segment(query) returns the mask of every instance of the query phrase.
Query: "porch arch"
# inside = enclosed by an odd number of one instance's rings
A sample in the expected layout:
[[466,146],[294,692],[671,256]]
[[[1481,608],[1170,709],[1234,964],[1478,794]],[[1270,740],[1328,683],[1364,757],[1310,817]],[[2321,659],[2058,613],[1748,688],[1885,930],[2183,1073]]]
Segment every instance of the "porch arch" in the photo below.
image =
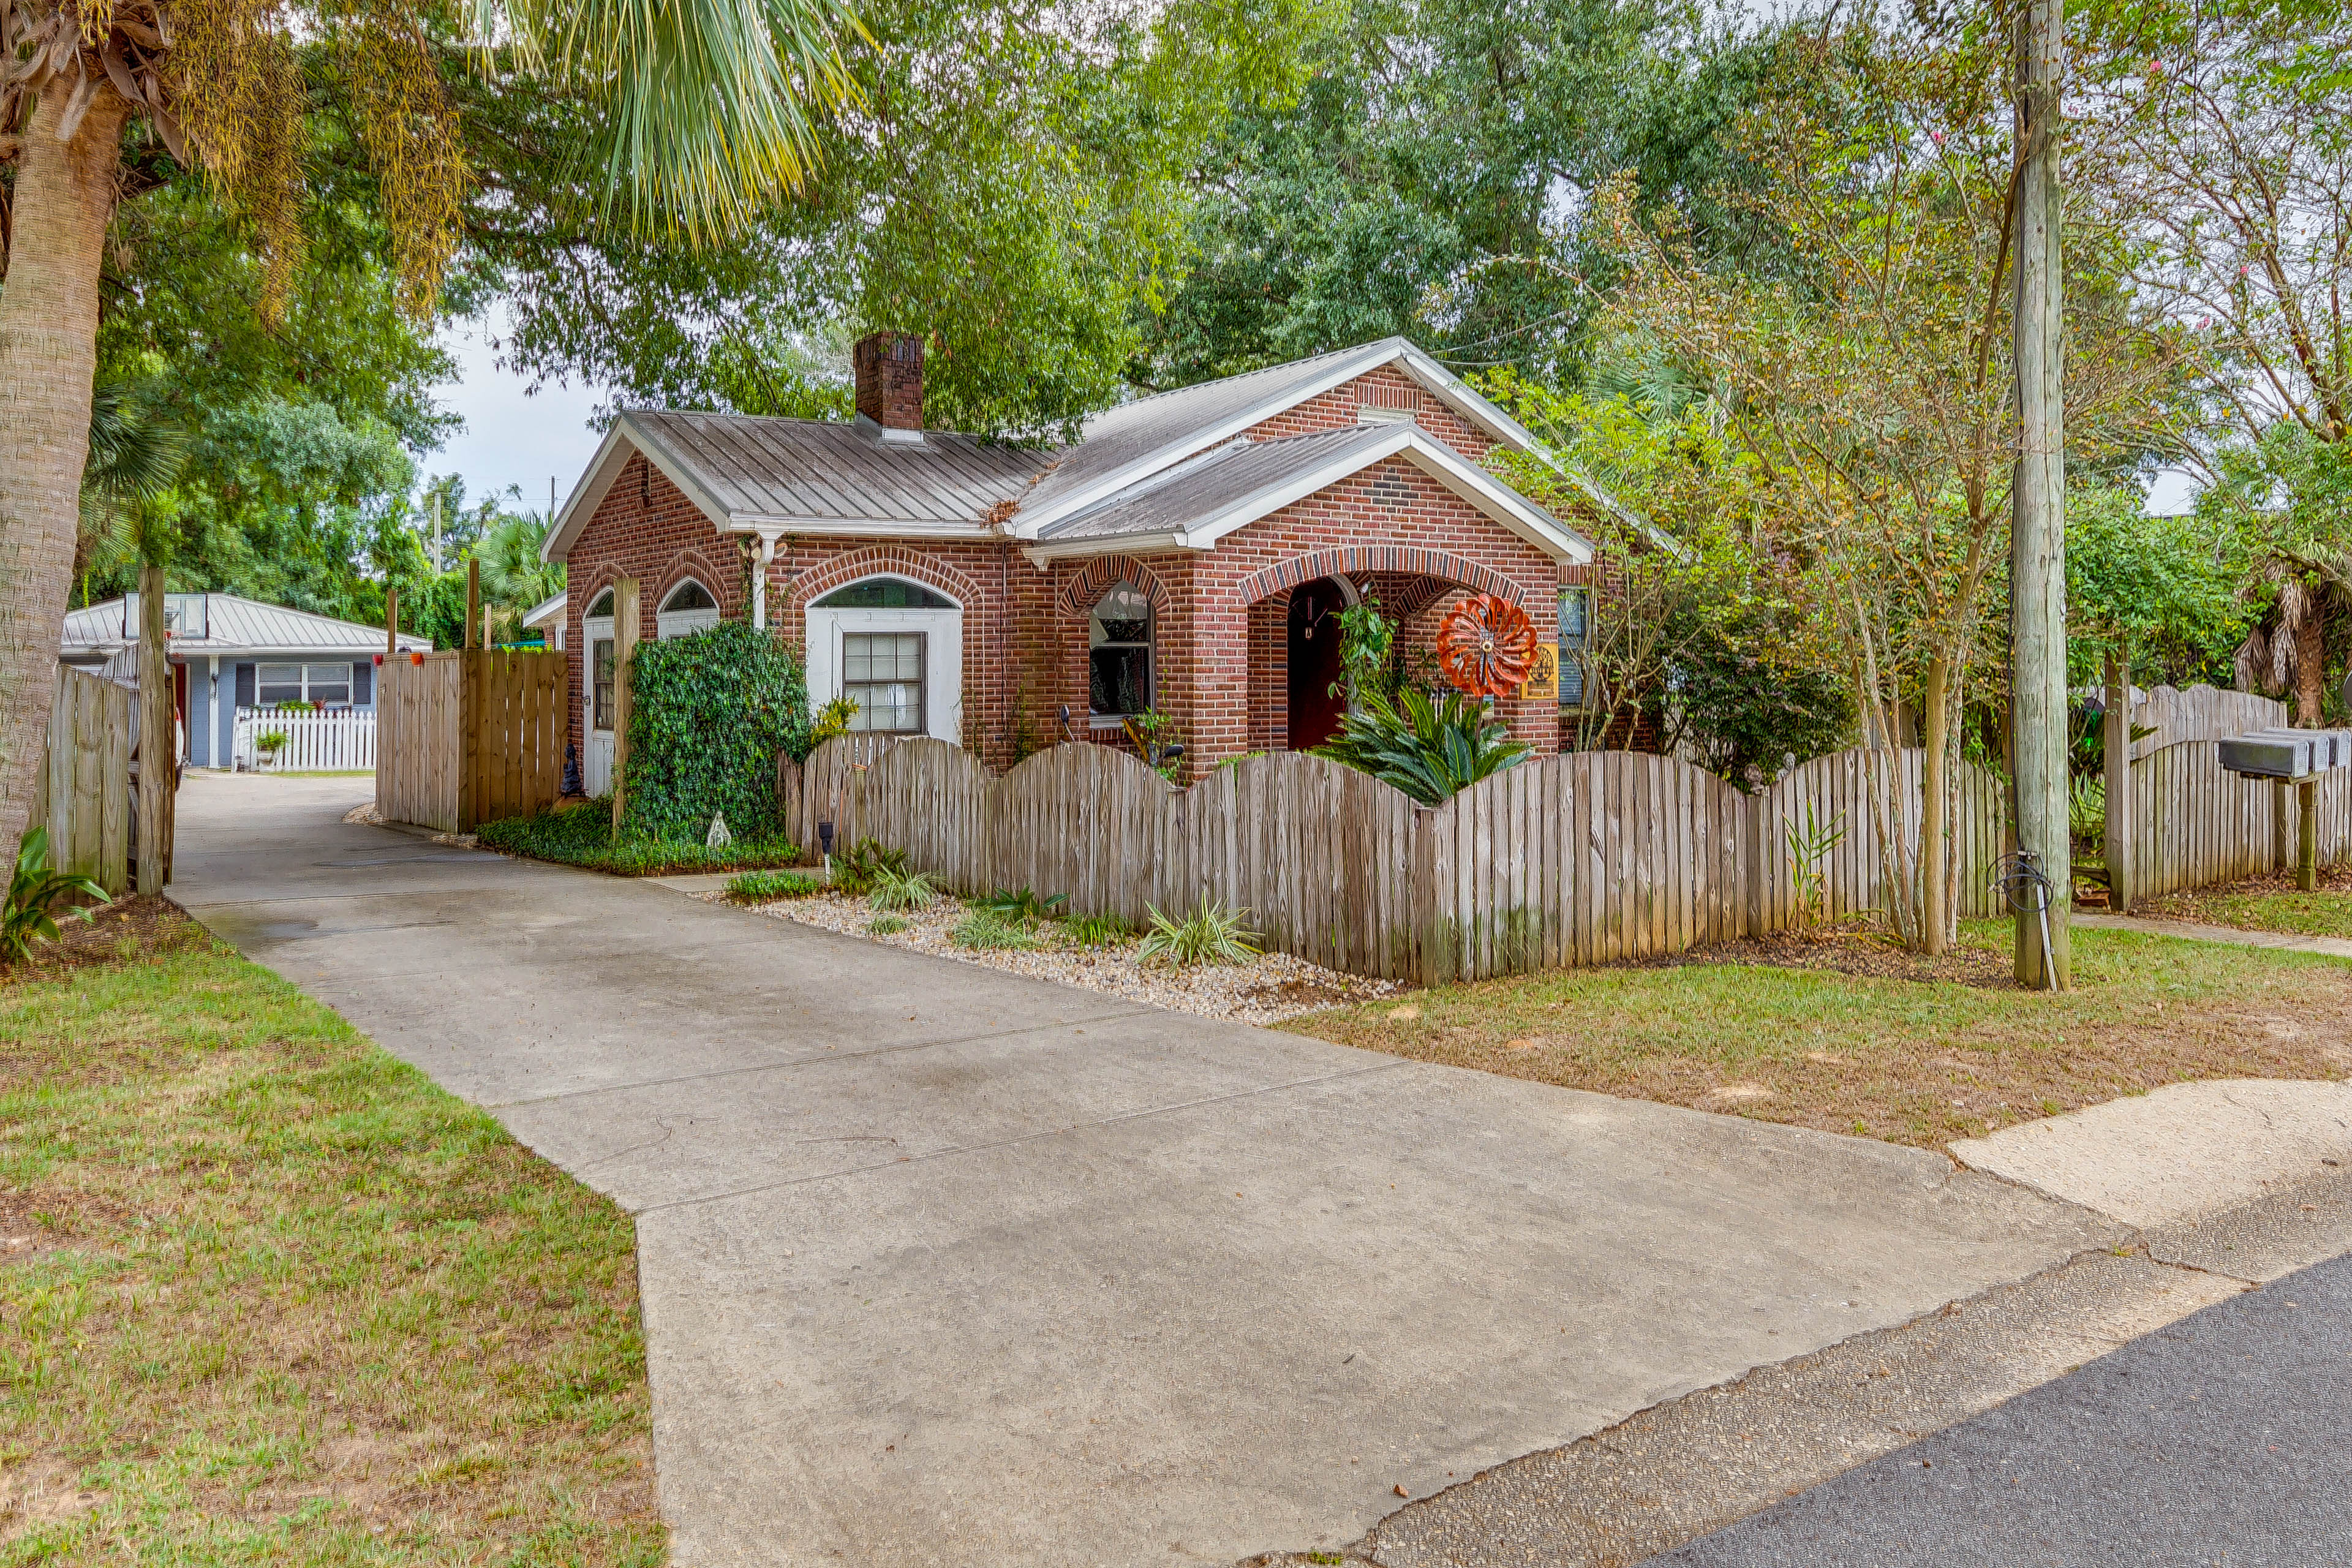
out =
[[1265,568],[1241,580],[1235,590],[1240,603],[1252,604],[1320,577],[1342,578],[1370,573],[1403,574],[1441,578],[1477,592],[1492,595],[1524,606],[1528,591],[1522,584],[1496,570],[1451,552],[1428,548],[1390,544],[1362,544],[1311,552]]

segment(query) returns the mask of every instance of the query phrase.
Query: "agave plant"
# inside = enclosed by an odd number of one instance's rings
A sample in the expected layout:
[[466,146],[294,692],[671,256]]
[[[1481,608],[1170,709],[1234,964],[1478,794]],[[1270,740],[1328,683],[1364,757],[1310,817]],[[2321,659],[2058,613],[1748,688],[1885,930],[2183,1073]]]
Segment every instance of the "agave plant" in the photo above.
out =
[[[35,827],[25,836],[16,862],[4,910],[0,909],[0,962],[16,963],[26,959],[36,941],[54,941],[59,933],[54,912],[59,901],[77,893],[94,899],[100,906],[110,901],[101,887],[86,876],[53,870],[49,864],[50,844],[46,827]],[[89,921],[94,918],[92,908],[71,909],[68,914]]]
[[1435,701],[1419,690],[1405,689],[1394,707],[1371,693],[1363,694],[1360,708],[1345,716],[1339,736],[1314,752],[1373,775],[1425,805],[1437,805],[1473,783],[1517,764],[1529,753],[1529,745],[1508,739],[1507,726],[1483,705],[1453,691]]

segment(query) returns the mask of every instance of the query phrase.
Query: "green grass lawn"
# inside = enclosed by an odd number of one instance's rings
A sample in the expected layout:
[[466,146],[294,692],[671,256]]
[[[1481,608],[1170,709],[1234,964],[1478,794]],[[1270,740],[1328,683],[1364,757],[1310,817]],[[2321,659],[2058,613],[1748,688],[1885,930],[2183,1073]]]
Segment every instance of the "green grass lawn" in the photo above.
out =
[[2293,873],[2265,877],[2223,887],[2170,894],[2134,902],[2133,914],[2151,918],[2179,920],[2252,930],[2352,939],[2352,866],[2323,868],[2316,890],[2305,894],[2295,887]]
[[629,1219],[290,987],[151,907],[119,962],[58,963],[0,982],[0,1563],[653,1565],[667,1551],[652,1490],[648,1404]]
[[[1366,1006],[1309,1016],[1282,1026],[1351,1045],[1561,1085],[1929,1145],[2183,1079],[2224,1077],[2352,1077],[2352,963],[2315,956],[2247,951],[2125,932],[2076,931],[2074,991],[2054,997],[2008,984],[2007,926],[1976,925],[1964,933],[1970,951],[1936,965],[1872,958],[1880,974],[1732,961],[1568,971],[1428,990]],[[1804,949],[1784,945],[1773,952],[1802,961]],[[1907,978],[1906,967],[1946,978]]]

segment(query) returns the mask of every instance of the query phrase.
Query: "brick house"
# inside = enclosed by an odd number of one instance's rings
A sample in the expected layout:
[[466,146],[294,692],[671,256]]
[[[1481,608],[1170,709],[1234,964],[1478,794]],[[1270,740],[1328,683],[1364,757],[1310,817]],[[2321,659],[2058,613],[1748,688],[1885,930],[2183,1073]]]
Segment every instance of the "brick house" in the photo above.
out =
[[[1495,594],[1527,608],[1545,642],[1579,639],[1594,567],[1587,535],[1511,489],[1481,463],[1496,447],[1539,450],[1528,432],[1408,342],[1395,338],[1134,401],[1088,419],[1079,442],[1057,449],[1007,445],[923,427],[921,339],[877,332],[856,344],[856,416],[853,424],[646,410],[621,414],[550,532],[545,553],[568,565],[564,646],[572,658],[572,724],[593,791],[609,784],[613,582],[638,579],[642,638],[681,635],[729,616],[778,628],[803,655],[814,703],[847,694],[860,704],[856,726],[959,741],[998,770],[1061,738],[1122,741],[1127,717],[1149,708],[1171,720],[1193,776],[1223,758],[1318,743],[1337,726],[1338,611],[1370,597],[1396,622],[1409,669],[1428,655],[1442,612],[1469,590]],[[1549,752],[1582,683],[1570,657],[1559,695],[1533,690],[1497,704],[1516,735]]]

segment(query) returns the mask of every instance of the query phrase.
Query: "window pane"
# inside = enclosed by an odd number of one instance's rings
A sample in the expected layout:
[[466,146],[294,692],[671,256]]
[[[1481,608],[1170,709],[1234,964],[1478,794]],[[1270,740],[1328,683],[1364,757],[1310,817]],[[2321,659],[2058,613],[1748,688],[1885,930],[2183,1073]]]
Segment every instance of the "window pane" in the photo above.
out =
[[609,731],[613,729],[613,708],[614,693],[614,644],[613,639],[596,639],[592,645],[592,659],[593,677],[593,719],[594,730]]
[[891,733],[920,733],[925,730],[923,695],[925,637],[921,633],[858,633],[843,635],[843,694],[858,706],[850,727],[858,731]]
[[1588,634],[1588,603],[1587,591],[1580,588],[1570,588],[1560,591],[1559,635],[1562,647],[1583,647]]
[[313,703],[348,706],[351,700],[352,668],[350,664],[311,664],[306,670],[307,700]]
[[1586,671],[1583,658],[1579,654],[1564,649],[1559,658],[1559,703],[1563,710],[1580,710],[1585,707]]
[[257,702],[264,706],[302,700],[302,666],[288,664],[260,664],[257,672]]
[[895,578],[871,578],[837,589],[815,601],[815,608],[901,609],[952,609],[956,607],[945,597],[919,584]]
[[1097,647],[1090,651],[1090,708],[1095,714],[1121,716],[1142,712],[1150,708],[1150,655],[1148,647],[1139,646]]

